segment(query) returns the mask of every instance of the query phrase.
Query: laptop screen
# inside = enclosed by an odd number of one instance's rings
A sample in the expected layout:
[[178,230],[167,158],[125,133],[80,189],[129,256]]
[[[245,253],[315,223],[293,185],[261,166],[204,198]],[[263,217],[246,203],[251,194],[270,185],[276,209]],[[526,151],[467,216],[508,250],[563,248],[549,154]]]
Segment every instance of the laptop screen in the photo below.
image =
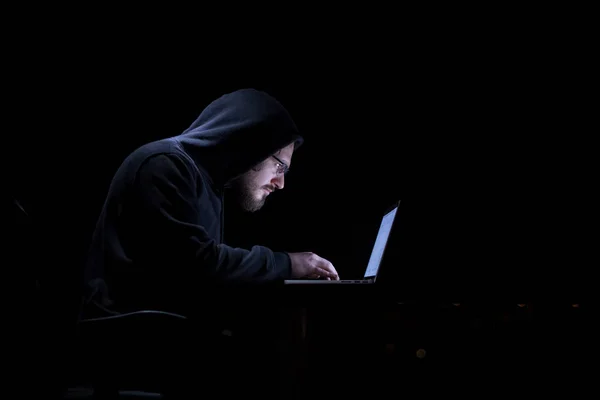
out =
[[396,207],[383,217],[373,249],[370,257],[364,277],[367,278],[371,278],[377,275],[381,262],[384,250],[387,243],[394,220],[398,207]]

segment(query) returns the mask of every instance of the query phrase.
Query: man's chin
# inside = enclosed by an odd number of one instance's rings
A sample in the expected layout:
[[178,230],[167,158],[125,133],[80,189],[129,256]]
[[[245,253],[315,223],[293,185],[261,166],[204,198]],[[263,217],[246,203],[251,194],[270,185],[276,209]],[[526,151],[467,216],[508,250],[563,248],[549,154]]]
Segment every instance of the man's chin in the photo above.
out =
[[260,210],[264,205],[266,199],[256,200],[257,199],[253,199],[251,200],[247,200],[242,203],[242,209],[247,212],[255,212]]
[[260,205],[245,206],[244,205],[243,210],[247,212],[252,213],[259,211],[261,209],[263,205],[262,204]]

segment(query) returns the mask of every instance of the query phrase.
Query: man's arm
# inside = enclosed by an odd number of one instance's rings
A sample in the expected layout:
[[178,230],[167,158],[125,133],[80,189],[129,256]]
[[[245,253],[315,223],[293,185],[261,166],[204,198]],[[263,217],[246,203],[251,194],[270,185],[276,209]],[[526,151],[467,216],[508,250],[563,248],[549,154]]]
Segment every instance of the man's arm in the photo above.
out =
[[[235,248],[222,244],[218,244],[208,234],[203,224],[217,223],[214,221],[198,221],[200,204],[198,200],[201,195],[202,186],[197,186],[198,172],[184,157],[174,154],[162,154],[148,159],[139,170],[134,186],[134,205],[140,208],[137,214],[144,219],[144,226],[150,231],[144,233],[149,251],[160,251],[163,257],[168,257],[178,264],[177,268],[190,268],[204,277],[209,277],[221,282],[268,282],[289,278],[291,274],[291,260],[287,253],[274,251],[262,246],[255,246],[250,249]],[[160,250],[152,249],[156,245]]]

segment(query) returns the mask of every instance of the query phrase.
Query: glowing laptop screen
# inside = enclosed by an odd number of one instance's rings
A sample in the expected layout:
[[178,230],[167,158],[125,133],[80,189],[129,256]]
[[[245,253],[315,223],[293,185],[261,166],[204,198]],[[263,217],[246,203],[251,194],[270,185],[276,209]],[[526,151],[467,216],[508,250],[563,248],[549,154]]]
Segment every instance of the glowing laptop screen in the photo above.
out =
[[398,207],[396,207],[383,217],[373,249],[367,267],[364,277],[367,278],[371,278],[376,276],[380,266],[383,253],[389,237],[394,220]]

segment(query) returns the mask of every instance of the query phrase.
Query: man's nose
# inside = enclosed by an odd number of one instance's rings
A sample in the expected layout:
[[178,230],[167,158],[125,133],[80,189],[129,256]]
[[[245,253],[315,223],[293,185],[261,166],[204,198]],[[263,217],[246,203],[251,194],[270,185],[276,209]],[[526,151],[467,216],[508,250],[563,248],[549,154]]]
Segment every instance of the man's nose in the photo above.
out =
[[284,175],[282,174],[274,177],[271,181],[272,184],[278,189],[283,189],[284,187],[285,182]]

